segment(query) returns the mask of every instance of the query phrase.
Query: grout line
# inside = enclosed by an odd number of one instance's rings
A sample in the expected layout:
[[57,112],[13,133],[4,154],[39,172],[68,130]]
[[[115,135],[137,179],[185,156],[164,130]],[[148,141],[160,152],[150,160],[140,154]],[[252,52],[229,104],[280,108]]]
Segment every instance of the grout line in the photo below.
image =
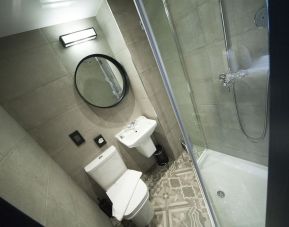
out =
[[42,217],[44,226],[48,225],[47,224],[47,215],[46,217],[48,204],[49,193],[49,189],[51,174],[51,159],[50,162],[47,168],[48,168],[47,170],[48,172],[46,188],[45,195],[45,202],[44,211]]
[[25,132],[25,134],[20,138],[19,138],[17,142],[12,145],[4,155],[2,155],[2,157],[0,159],[0,167],[3,161],[4,162],[8,157],[9,156],[13,154],[13,153],[17,151],[15,150],[14,150],[18,145],[20,143],[28,136],[29,136],[27,132]]

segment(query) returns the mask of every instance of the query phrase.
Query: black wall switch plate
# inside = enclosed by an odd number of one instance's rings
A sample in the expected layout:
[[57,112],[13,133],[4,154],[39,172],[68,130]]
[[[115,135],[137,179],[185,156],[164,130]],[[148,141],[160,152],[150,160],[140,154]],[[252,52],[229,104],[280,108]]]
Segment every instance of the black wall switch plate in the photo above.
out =
[[69,136],[76,145],[79,146],[85,142],[85,140],[79,132],[80,131],[75,130],[77,131],[72,132],[74,133],[69,134]]
[[102,135],[98,135],[94,140],[98,147],[100,148],[106,144],[107,143],[103,136]]

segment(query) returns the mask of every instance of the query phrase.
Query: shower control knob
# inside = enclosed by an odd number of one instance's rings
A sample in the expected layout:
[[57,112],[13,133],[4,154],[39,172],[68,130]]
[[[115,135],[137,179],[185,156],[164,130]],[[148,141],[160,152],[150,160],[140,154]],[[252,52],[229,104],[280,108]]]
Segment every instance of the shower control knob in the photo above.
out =
[[219,76],[219,80],[226,80],[226,74],[220,74]]

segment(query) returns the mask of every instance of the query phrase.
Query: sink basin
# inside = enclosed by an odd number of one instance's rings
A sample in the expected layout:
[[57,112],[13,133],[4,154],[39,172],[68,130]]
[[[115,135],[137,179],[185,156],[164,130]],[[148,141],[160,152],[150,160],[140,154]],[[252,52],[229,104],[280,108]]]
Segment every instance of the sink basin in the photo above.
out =
[[128,125],[121,131],[114,136],[123,144],[129,148],[132,148],[136,147],[140,153],[147,157],[149,157],[154,153],[156,149],[150,136],[151,136],[157,125],[157,121],[149,119],[143,116],[139,116],[136,120],[132,122]]

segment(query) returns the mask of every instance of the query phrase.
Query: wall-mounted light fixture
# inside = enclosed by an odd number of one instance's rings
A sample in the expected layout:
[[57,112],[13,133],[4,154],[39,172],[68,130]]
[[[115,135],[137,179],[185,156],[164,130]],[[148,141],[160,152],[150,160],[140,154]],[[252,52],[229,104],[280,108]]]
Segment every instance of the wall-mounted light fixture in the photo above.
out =
[[87,29],[86,29],[63,35],[60,36],[59,39],[62,44],[64,47],[68,47],[74,45],[90,40],[95,39],[97,34],[96,33],[94,29],[95,28],[89,28]]

